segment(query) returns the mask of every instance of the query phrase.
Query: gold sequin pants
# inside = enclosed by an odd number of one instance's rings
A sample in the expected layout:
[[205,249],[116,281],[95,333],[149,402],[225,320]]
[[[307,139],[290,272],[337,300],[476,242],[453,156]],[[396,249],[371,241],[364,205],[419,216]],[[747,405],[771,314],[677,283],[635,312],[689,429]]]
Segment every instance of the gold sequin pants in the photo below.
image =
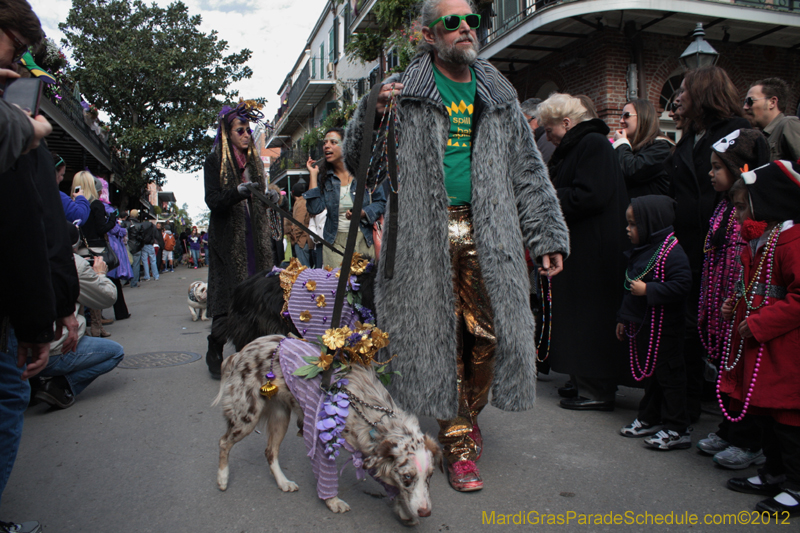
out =
[[480,452],[472,431],[478,415],[487,403],[493,375],[494,358],[496,343],[491,305],[483,282],[473,238],[470,206],[455,206],[449,208],[449,233],[451,262],[454,279],[454,288],[456,304],[457,330],[458,416],[452,420],[439,420],[440,429],[439,440],[444,449],[444,454],[450,463],[462,460],[476,460]]

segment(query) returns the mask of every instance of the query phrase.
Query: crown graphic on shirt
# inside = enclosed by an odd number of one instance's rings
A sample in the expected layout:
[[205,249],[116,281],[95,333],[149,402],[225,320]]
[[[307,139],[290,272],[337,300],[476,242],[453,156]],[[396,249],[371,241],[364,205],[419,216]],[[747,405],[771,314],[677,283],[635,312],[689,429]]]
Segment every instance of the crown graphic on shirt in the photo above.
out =
[[466,110],[468,115],[473,115],[473,105],[471,104],[467,106],[463,100],[461,100],[459,106],[454,102],[447,108],[450,116],[451,116],[455,113],[458,114],[463,114]]

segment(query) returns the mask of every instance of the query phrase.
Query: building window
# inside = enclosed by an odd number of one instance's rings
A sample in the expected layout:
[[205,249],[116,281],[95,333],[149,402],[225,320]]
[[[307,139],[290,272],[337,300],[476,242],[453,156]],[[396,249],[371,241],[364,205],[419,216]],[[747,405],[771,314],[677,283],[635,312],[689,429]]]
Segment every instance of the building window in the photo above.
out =
[[335,46],[335,23],[329,32],[329,38],[328,42],[329,46],[329,53],[328,60],[330,63],[334,63],[336,53]]
[[316,77],[316,62],[314,57],[313,56],[310,60],[311,66],[311,79],[315,79]]
[[347,45],[350,40],[350,28],[352,21],[352,14],[350,2],[347,2],[344,9],[344,44]]

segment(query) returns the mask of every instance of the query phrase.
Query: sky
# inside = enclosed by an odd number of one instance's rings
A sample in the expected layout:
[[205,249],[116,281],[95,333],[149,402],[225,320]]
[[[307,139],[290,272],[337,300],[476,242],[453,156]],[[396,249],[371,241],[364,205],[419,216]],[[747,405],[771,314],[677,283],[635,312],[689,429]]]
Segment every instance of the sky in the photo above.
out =
[[[263,110],[266,118],[272,120],[278,108],[279,100],[277,91],[304,48],[309,35],[328,0],[183,0],[189,9],[190,15],[202,15],[201,31],[208,33],[216,29],[219,39],[228,41],[229,49],[226,54],[246,48],[252,50],[253,54],[247,65],[253,70],[253,77],[236,83],[231,87],[239,90],[239,95],[246,98],[263,97],[268,101]],[[174,192],[178,205],[188,204],[190,216],[196,219],[205,208],[203,188],[202,170],[194,173],[179,173],[166,170],[167,182],[162,189]],[[60,45],[63,34],[58,29],[58,23],[65,21],[72,4],[70,0],[28,0],[41,21],[46,34]],[[165,6],[172,2],[165,0],[155,0],[156,4]]]

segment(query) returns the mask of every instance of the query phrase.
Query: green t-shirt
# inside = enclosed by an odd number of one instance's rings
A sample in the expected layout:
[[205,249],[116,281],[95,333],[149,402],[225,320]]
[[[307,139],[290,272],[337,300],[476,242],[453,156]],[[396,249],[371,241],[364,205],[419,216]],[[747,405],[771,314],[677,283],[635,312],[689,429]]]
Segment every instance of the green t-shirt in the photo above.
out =
[[434,64],[433,69],[437,86],[443,101],[448,110],[451,120],[444,160],[444,168],[445,186],[451,205],[471,205],[471,158],[473,123],[472,119],[476,88],[476,80],[474,70],[470,67],[471,81],[466,83],[460,83],[452,81],[439,71]]

